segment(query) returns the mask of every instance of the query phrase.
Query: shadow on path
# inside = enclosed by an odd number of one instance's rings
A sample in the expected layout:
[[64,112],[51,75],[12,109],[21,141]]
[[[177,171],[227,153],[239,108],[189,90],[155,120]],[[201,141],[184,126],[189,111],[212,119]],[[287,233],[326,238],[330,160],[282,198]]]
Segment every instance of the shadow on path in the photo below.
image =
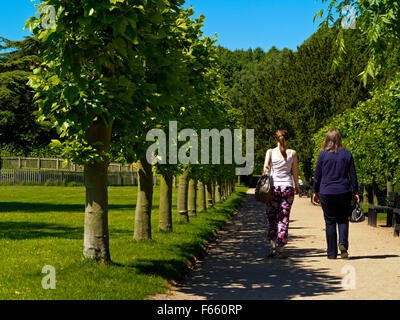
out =
[[[216,243],[212,245],[207,256],[197,265],[194,271],[190,273],[188,277],[176,286],[177,292],[200,298],[226,300],[247,300],[251,299],[258,300],[263,299],[276,300],[332,294],[341,291],[341,278],[328,275],[327,269],[312,269],[302,266],[302,261],[304,257],[310,258],[325,255],[325,251],[317,249],[300,249],[289,245],[299,237],[291,236],[286,251],[289,258],[285,260],[265,258],[267,247],[266,243],[265,206],[255,201],[253,195],[247,195],[243,202],[238,214],[234,216],[228,224]],[[143,267],[142,272],[150,271]]]
[[382,259],[393,258],[397,258],[400,256],[398,255],[373,255],[369,256],[350,256],[349,259],[350,260],[370,259]]

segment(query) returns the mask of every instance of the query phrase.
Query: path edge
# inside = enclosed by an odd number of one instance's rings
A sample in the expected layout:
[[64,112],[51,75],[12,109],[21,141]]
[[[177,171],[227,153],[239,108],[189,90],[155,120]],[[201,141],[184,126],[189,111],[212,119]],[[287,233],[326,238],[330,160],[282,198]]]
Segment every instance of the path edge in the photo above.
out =
[[178,276],[174,279],[165,279],[168,287],[165,293],[152,294],[143,300],[159,300],[153,298],[162,295],[168,295],[174,290],[176,285],[190,275],[190,273],[194,270],[198,263],[204,259],[208,254],[211,246],[217,243],[226,227],[239,212],[242,207],[244,201],[247,196],[252,196],[247,192],[252,188],[248,188],[245,194],[240,201],[236,209],[232,211],[226,220],[223,225],[219,226],[213,233],[213,234],[209,239],[204,242],[198,254],[188,261],[185,267],[180,271]]

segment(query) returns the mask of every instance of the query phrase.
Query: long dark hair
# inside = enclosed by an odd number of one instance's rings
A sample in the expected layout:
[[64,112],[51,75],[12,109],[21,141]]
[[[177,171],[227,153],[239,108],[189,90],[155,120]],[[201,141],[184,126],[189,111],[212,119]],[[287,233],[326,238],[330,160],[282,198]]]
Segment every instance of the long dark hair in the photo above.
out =
[[286,150],[287,142],[289,139],[289,135],[288,131],[284,129],[281,129],[276,131],[276,141],[279,142],[280,146],[280,151],[285,160],[287,159],[287,155]]
[[322,150],[325,151],[333,153],[337,153],[338,151],[339,150],[343,148],[340,131],[335,129],[330,129],[326,135],[323,145]]

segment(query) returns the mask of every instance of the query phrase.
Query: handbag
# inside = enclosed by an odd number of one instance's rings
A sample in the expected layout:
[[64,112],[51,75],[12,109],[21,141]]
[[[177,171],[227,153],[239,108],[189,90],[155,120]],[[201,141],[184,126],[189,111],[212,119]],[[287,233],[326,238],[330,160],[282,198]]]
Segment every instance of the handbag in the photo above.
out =
[[365,220],[365,215],[359,202],[358,201],[354,201],[350,218],[350,222],[361,222]]
[[[256,187],[255,193],[255,197],[257,201],[266,204],[268,203],[271,197],[272,193],[272,186],[271,169],[269,169],[268,172],[263,174],[258,181]],[[270,158],[270,164],[271,162],[271,156]]]

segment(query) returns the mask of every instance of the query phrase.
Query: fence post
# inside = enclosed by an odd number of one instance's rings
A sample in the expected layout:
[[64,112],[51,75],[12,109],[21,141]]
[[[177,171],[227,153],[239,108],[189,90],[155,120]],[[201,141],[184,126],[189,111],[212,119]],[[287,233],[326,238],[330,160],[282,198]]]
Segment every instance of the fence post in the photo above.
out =
[[59,160],[57,157],[56,162],[56,168],[58,172],[59,169]]
[[38,158],[37,161],[37,169],[40,169],[40,158]]
[[18,168],[21,169],[22,168],[22,164],[21,159],[22,158],[18,157]]

